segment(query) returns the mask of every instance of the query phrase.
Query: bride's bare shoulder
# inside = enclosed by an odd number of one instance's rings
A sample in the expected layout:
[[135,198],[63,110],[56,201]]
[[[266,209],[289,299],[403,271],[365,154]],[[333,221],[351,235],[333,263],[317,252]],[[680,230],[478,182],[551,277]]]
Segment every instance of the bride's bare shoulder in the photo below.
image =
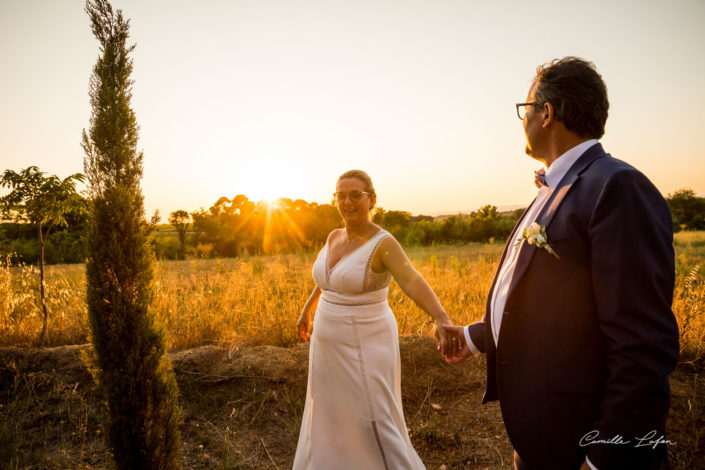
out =
[[384,250],[395,249],[403,249],[400,244],[396,239],[390,232],[385,233],[383,238],[380,242],[379,246]]
[[327,239],[327,243],[329,243],[339,237],[340,235],[344,230],[344,228],[337,228],[332,230],[329,234]]

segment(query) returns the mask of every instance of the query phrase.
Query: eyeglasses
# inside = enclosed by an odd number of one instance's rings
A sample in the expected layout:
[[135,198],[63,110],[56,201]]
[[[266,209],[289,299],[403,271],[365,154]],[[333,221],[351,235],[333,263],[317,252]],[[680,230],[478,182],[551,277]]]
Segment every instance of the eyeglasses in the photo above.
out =
[[352,202],[356,202],[360,201],[363,195],[371,196],[371,193],[357,190],[355,190],[348,192],[336,192],[332,195],[337,202],[341,203],[345,201],[348,196]]
[[542,104],[538,102],[529,102],[525,103],[516,103],[517,117],[518,115],[519,119],[523,121],[526,114],[526,107],[529,106],[541,106]]

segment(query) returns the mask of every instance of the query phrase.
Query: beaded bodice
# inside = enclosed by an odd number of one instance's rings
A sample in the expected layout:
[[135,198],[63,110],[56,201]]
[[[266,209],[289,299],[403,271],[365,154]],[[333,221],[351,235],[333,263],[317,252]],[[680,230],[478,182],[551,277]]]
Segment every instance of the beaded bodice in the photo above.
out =
[[332,291],[341,294],[351,295],[360,294],[387,288],[391,281],[391,274],[388,270],[381,273],[372,272],[371,264],[378,247],[383,239],[391,235],[386,230],[381,230],[359,247],[339,260],[333,267],[329,269],[328,242],[320,251],[313,267],[313,277],[318,287],[325,291]]

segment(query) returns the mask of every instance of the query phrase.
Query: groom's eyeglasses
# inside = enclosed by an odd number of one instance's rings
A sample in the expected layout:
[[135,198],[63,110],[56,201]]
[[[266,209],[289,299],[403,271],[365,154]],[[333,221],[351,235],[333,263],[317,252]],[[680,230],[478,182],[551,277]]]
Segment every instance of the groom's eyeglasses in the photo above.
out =
[[341,203],[345,201],[348,196],[352,202],[356,202],[360,201],[363,195],[370,195],[372,193],[355,190],[348,192],[336,192],[333,194],[334,198],[337,202]]
[[537,102],[529,102],[525,103],[517,103],[516,105],[517,115],[519,119],[523,121],[526,114],[526,107],[529,106],[540,106],[541,104]]

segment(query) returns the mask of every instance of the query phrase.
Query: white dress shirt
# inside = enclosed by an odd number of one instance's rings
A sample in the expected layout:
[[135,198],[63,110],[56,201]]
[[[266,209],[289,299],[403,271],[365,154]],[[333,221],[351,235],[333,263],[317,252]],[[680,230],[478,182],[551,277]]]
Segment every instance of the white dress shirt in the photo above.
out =
[[[597,143],[597,139],[591,139],[571,148],[555,160],[551,166],[547,169],[545,177],[546,185],[541,187],[534,202],[528,210],[520,225],[515,233],[516,239],[520,236],[524,228],[528,228],[535,221],[541,210],[551,195],[552,191],[578,159],[586,150]],[[504,308],[506,304],[509,286],[516,264],[520,250],[521,244],[515,246],[515,240],[509,240],[510,246],[500,268],[498,277],[491,295],[490,304],[490,317],[493,338],[496,346],[498,340]],[[466,342],[473,355],[480,355],[479,351],[470,338],[468,326],[464,330]]]
[[[590,139],[570,149],[556,159],[546,172],[545,177],[546,186],[541,187],[534,202],[528,210],[515,234],[518,239],[523,229],[528,227],[534,222],[552,193],[552,191],[582,154],[599,141],[595,139]],[[509,240],[510,246],[500,269],[495,286],[491,294],[490,305],[490,319],[494,342],[497,346],[504,308],[507,300],[509,287],[522,244],[515,245],[516,240]],[[478,356],[480,352],[471,340],[468,327],[466,325],[464,332],[466,342],[473,355]],[[586,458],[587,465],[593,470],[598,470],[590,461]]]

